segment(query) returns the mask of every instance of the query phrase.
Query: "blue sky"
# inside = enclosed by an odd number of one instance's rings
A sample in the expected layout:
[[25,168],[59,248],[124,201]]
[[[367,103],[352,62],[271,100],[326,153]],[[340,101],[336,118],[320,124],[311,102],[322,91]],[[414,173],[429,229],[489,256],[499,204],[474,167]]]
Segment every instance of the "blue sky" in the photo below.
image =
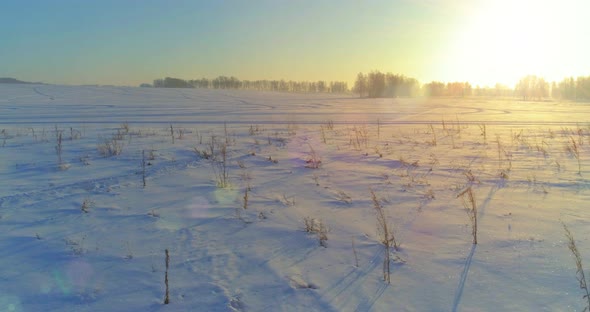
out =
[[[478,32],[495,31],[494,23],[503,21],[492,19],[485,25],[477,24],[502,1],[425,0],[321,1],[243,1],[117,0],[86,1],[62,0],[0,0],[0,39],[0,75],[24,80],[66,84],[102,84],[135,85],[161,77],[170,76],[186,79],[232,75],[242,79],[342,80],[351,82],[359,71],[382,70],[414,76],[422,81],[439,80],[472,80],[488,83],[502,79],[503,70],[496,72],[485,81],[489,67],[468,65],[464,61],[485,63],[472,54],[484,55],[489,49],[481,50],[457,39],[471,34],[464,29]],[[577,62],[566,66],[550,65],[556,77],[567,69],[575,71],[588,48],[584,46],[574,57]],[[577,23],[568,27],[586,27],[581,16],[567,18]],[[506,27],[517,27],[517,22],[541,23],[541,19],[529,21],[525,18]],[[522,74],[545,74],[529,71],[536,68],[529,65]],[[513,61],[510,70],[529,59],[522,55],[523,62]],[[498,12],[510,11],[509,1]],[[576,44],[573,39],[563,44],[570,46]],[[535,13],[542,16],[555,9]],[[470,55],[461,53],[475,49]],[[529,44],[520,48],[534,48]],[[515,16],[522,15],[520,11],[515,11]],[[463,55],[458,59],[450,55]]]

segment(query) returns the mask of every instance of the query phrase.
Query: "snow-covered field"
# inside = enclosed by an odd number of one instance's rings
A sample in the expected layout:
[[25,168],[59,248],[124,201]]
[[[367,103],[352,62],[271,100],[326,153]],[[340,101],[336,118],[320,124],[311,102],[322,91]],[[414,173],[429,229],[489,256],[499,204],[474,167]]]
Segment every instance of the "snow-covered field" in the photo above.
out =
[[[590,194],[590,105],[578,103],[471,99],[358,99],[344,96],[200,90],[32,85],[0,85],[0,311],[570,311],[583,309],[585,301],[576,278],[576,265],[568,247],[561,221],[571,230],[583,259],[590,269],[590,211],[587,206]],[[371,190],[383,208],[400,248],[391,250],[391,285],[383,281],[383,249]],[[477,208],[478,244],[473,246],[470,218],[459,194],[471,186]],[[326,231],[326,247],[320,246],[319,234],[306,232],[305,220]],[[166,270],[168,274],[170,303],[164,304]],[[165,250],[169,250],[169,269],[165,263]]]

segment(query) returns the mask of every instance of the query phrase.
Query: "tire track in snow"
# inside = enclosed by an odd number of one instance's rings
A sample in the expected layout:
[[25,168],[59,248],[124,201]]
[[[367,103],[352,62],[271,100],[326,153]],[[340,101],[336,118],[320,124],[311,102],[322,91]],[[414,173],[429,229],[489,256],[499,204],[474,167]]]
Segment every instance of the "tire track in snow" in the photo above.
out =
[[99,190],[105,190],[113,186],[121,184],[121,180],[131,175],[129,174],[123,174],[125,175],[114,176],[97,179],[93,179],[71,183],[39,190],[35,190],[13,194],[1,197],[0,198],[0,208],[6,203],[17,201],[17,203],[20,199],[35,198],[39,200],[28,205],[30,205],[46,201],[50,198],[53,199],[59,199],[63,197],[55,197],[56,194],[61,193],[74,194],[74,190],[90,190],[94,191]]
[[[123,183],[131,181],[139,183],[139,179],[137,170],[131,170],[126,173],[119,175],[100,178],[89,179],[46,188],[42,189],[38,189],[6,195],[0,197],[0,208],[5,202],[9,203],[22,198],[42,198],[38,201],[46,201],[49,195],[53,195],[66,192],[70,193],[75,190],[94,191],[105,192],[112,187],[117,186],[123,187]],[[183,170],[196,161],[187,159],[186,161],[180,161],[165,163],[152,172],[148,173],[150,178],[162,174],[170,174],[174,171]],[[56,197],[53,199],[59,199],[63,197]]]

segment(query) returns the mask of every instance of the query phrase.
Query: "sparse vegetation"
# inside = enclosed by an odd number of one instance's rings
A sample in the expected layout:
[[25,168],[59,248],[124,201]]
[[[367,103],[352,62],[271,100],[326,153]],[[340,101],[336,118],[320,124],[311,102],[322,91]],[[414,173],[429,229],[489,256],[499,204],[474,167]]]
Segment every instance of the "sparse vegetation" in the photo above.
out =
[[[539,248],[557,224],[546,216],[578,214],[586,188],[581,169],[589,160],[583,155],[590,144],[590,126],[554,126],[540,130],[526,124],[522,130],[493,121],[468,120],[462,123],[452,118],[433,123],[434,117],[417,121],[382,119],[363,125],[345,126],[365,119],[347,121],[336,115],[338,127],[331,121],[306,120],[299,125],[288,121],[268,120],[220,123],[218,119],[200,125],[199,131],[163,122],[163,126],[128,125],[90,126],[88,135],[65,124],[53,134],[53,122],[47,129],[47,141],[42,127],[1,130],[0,139],[8,140],[2,152],[42,151],[49,159],[8,156],[2,174],[16,181],[0,199],[0,225],[10,228],[28,222],[34,226],[18,238],[42,245],[65,241],[68,256],[88,255],[93,257],[74,257],[74,261],[98,259],[132,260],[121,266],[156,271],[164,247],[156,236],[174,243],[166,250],[165,303],[189,301],[189,293],[180,291],[185,280],[178,281],[178,293],[170,297],[169,277],[180,278],[170,270],[170,250],[183,261],[171,265],[193,279],[214,273],[219,285],[209,285],[225,301],[244,306],[246,291],[225,281],[243,283],[240,260],[257,260],[253,273],[268,269],[294,271],[281,276],[301,275],[303,281],[328,276],[337,280],[322,280],[317,283],[322,289],[318,294],[337,310],[380,310],[390,282],[400,285],[424,264],[438,260],[422,259],[398,270],[397,265],[429,254],[432,243],[452,250],[446,255],[453,267],[436,266],[452,272],[451,286],[459,297],[465,280],[477,277],[468,270],[480,236],[477,228],[506,233],[494,237],[489,257],[506,257],[486,264],[492,266],[513,260],[511,253],[493,256],[496,246]],[[576,277],[590,310],[589,291],[582,266],[583,241],[576,242],[564,223],[568,247],[577,265]],[[358,281],[367,281],[366,277],[379,279],[377,284],[366,283],[362,296],[366,303],[355,302],[355,307],[338,303],[343,295],[357,300]],[[31,207],[47,209],[35,222],[25,220],[16,209]],[[568,197],[576,207],[548,213],[546,203],[555,203],[561,197]],[[89,232],[65,228],[61,233],[46,230],[63,222],[80,222]],[[138,221],[140,226],[129,226],[121,239],[108,222]],[[467,258],[460,244],[448,242],[456,238],[456,231],[463,232],[464,243],[471,242],[472,253]],[[530,223],[522,226],[532,215],[548,226],[539,232],[528,233]],[[75,160],[69,172],[55,172],[55,154],[58,162]],[[41,182],[22,183],[39,173],[47,173]],[[527,196],[538,197],[529,205],[518,202]],[[380,102],[406,105],[402,98]],[[317,289],[306,282],[295,289]],[[469,219],[454,218],[461,212],[463,207]],[[383,282],[374,273],[382,266]],[[149,177],[150,191],[137,189],[140,184],[145,188]],[[143,264],[147,251],[153,259]],[[346,264],[333,271],[333,263]],[[577,226],[585,224],[581,213]],[[462,276],[455,271],[464,264]],[[456,305],[453,310],[473,308]],[[99,154],[91,154],[95,144]],[[525,256],[529,250],[518,249]],[[97,136],[106,133],[108,140]],[[400,248],[400,237],[406,247]],[[93,200],[100,201],[98,210]]]

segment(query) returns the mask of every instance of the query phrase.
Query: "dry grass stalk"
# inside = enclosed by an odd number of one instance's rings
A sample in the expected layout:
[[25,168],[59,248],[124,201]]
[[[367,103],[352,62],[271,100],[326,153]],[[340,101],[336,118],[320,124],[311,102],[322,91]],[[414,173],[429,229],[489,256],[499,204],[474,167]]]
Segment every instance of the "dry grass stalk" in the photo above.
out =
[[464,190],[457,195],[457,198],[461,197],[464,206],[469,217],[472,225],[472,230],[473,244],[478,244],[477,237],[477,208],[475,198],[471,186],[469,186]]
[[220,159],[212,162],[212,164],[214,173],[216,177],[217,182],[217,186],[221,188],[225,188],[229,186],[229,171],[227,165],[227,146],[225,143],[220,145]]
[[582,289],[586,294],[582,297],[587,300],[587,305],[583,311],[590,311],[590,292],[584,272],[582,264],[582,259],[580,254],[575,243],[575,241],[572,234],[569,230],[565,223],[562,222],[563,228],[564,228],[566,237],[568,241],[568,247],[574,257],[577,269],[576,274],[576,279],[578,280],[580,289]]
[[321,165],[321,159],[320,157],[313,147],[309,144],[308,145],[310,149],[309,157],[306,161],[306,166],[307,168],[318,169]]
[[319,220],[318,230],[317,234],[318,236],[318,240],[321,247],[327,248],[327,243],[328,237],[327,235],[328,231],[328,227],[323,221]]
[[578,174],[581,174],[581,170],[580,153],[578,145],[573,137],[570,137],[571,143],[571,145],[568,145],[567,148],[568,152],[573,155],[576,159],[578,164]]
[[249,195],[249,191],[250,187],[249,186],[245,188],[245,190],[243,198],[243,209],[246,210],[247,210],[248,206]]
[[142,173],[142,183],[144,189],[146,186],[146,163],[145,150],[142,150],[142,159],[141,163]]
[[164,304],[168,304],[170,303],[169,294],[169,289],[168,274],[170,258],[169,257],[169,252],[167,248],[165,251],[165,268],[166,266],[165,275],[165,295]]
[[56,125],[56,144],[55,148],[58,160],[58,165],[61,165],[62,163],[62,135],[63,131],[59,130],[59,132]]
[[305,227],[305,231],[308,233],[316,234],[319,242],[320,246],[327,248],[327,242],[328,238],[327,234],[329,230],[328,226],[320,219],[313,218],[309,217],[305,217],[304,220]]
[[379,236],[380,242],[383,246],[385,255],[383,265],[383,279],[389,284],[391,284],[390,257],[390,251],[391,247],[398,250],[399,246],[395,238],[392,227],[387,221],[387,216],[385,212],[384,208],[381,204],[374,191],[371,188],[370,191],[374,209],[376,213],[377,223],[377,231]]
[[171,123],[170,126],[170,135],[172,140],[172,144],[176,143],[175,142],[174,129]]
[[437,144],[437,138],[435,130],[432,124],[429,124],[429,128],[433,136],[431,143],[430,141],[431,145],[436,146]]
[[484,145],[487,145],[487,134],[486,125],[484,124],[480,125],[479,126],[481,132],[482,137],[483,135],[484,141]]

